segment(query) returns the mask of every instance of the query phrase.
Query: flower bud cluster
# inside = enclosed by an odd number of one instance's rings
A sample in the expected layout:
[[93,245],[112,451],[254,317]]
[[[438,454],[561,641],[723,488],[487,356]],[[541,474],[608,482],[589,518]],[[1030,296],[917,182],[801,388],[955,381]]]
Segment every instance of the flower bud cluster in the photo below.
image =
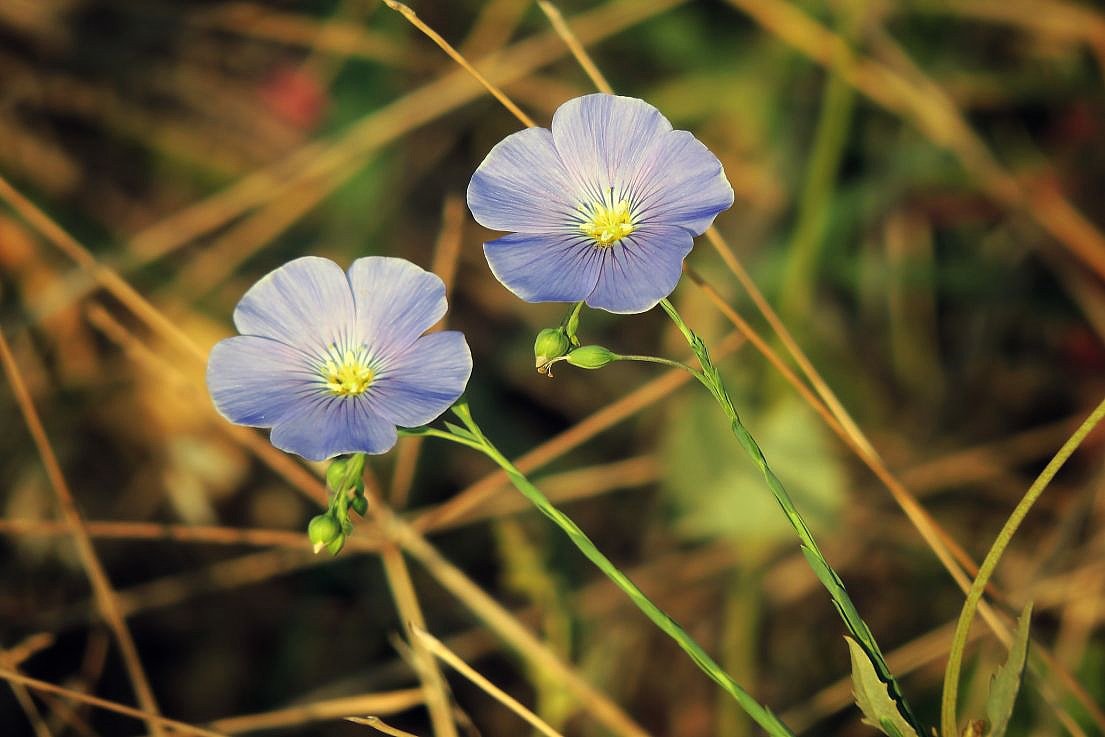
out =
[[576,304],[560,327],[543,329],[537,335],[534,346],[535,362],[538,372],[552,377],[552,365],[560,361],[565,361],[573,366],[586,369],[596,369],[601,368],[619,359],[618,355],[602,346],[595,345],[581,346],[576,334],[579,324],[580,304]]
[[308,526],[308,536],[316,554],[325,548],[334,556],[338,555],[353,530],[353,525],[349,515],[350,510],[363,517],[368,511],[368,502],[364,494],[363,472],[365,461],[364,453],[335,458],[326,471],[327,485],[331,493],[330,505],[326,512],[312,518]]

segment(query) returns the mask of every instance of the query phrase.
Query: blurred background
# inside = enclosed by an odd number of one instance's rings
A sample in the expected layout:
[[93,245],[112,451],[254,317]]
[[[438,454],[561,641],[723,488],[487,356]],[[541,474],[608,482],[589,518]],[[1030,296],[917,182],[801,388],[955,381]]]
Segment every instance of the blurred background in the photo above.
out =
[[[204,390],[202,353],[232,331],[230,312],[249,284],[288,259],[311,253],[346,263],[366,254],[402,256],[439,273],[451,284],[449,326],[465,331],[477,363],[468,398],[483,427],[630,574],[763,702],[804,735],[873,735],[851,705],[842,624],[803,560],[785,520],[704,391],[650,364],[618,364],[593,373],[563,367],[552,380],[532,371],[532,336],[562,319],[564,306],[522,304],[491,277],[462,197],[473,168],[518,122],[400,15],[374,0],[255,1],[2,0],[0,25],[0,323],[102,564],[161,713],[223,734],[346,735],[374,733],[340,717],[373,714],[418,736],[432,733],[370,519],[338,559],[312,556],[303,529],[319,506],[312,473],[216,416]],[[1105,391],[1105,223],[1101,210],[1105,178],[1105,6],[1061,0],[563,0],[558,6],[617,91],[647,99],[719,154],[737,195],[716,226],[897,479],[974,560],[980,559],[1029,483]],[[371,460],[370,479],[395,514],[414,522],[444,559],[406,558],[428,630],[566,735],[634,734],[632,727],[594,714],[601,693],[651,735],[734,737],[759,733],[734,705],[477,456],[459,447],[404,439],[395,452]],[[686,278],[672,299],[714,349],[748,425],[803,509],[926,723],[937,723],[942,672],[963,595],[884,486],[702,292]],[[0,667],[130,706],[138,704],[127,663],[89,583],[88,569],[7,382],[0,399]],[[1100,734],[1105,686],[1102,437],[1093,435],[1042,498],[998,569],[994,599],[999,613],[1036,601],[1035,634],[1057,665],[1027,679],[1010,735]],[[415,10],[544,126],[560,103],[594,87],[531,0],[415,2]],[[0,692],[0,735],[147,735],[147,722],[7,685]],[[686,346],[660,313],[624,317],[585,311],[581,335],[620,352],[685,357]],[[448,668],[463,734],[520,735],[528,726]],[[780,353],[781,344],[717,252],[703,237],[687,262]],[[961,714],[981,718],[989,675],[1006,653],[981,623],[967,657]],[[504,609],[475,611],[478,595],[443,574],[451,563]],[[510,616],[541,638],[540,658],[509,637]],[[566,671],[595,687],[590,697],[570,685]]]

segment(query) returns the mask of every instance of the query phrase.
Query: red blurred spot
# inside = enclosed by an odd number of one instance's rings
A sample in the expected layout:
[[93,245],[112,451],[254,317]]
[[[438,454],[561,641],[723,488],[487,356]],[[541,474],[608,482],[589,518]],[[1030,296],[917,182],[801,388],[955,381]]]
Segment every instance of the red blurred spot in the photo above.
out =
[[1061,340],[1061,349],[1067,365],[1074,369],[1079,369],[1094,373],[1100,373],[1105,371],[1105,349],[1097,335],[1084,325],[1067,330]]
[[1059,118],[1055,127],[1055,133],[1061,143],[1072,144],[1086,142],[1098,137],[1100,132],[1100,121],[1094,111],[1089,104],[1083,101],[1071,105],[1065,110],[1063,115]]
[[328,95],[316,77],[303,69],[291,66],[282,66],[276,68],[259,88],[259,95],[268,108],[278,117],[303,130],[310,130],[317,126],[321,119],[328,102]]

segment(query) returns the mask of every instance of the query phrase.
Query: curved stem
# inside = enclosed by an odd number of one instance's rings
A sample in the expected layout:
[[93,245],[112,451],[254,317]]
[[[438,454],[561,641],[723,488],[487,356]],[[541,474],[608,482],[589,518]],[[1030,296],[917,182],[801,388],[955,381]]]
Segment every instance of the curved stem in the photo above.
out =
[[399,436],[414,437],[434,437],[450,441],[482,452],[484,449],[482,444],[476,440],[468,438],[446,431],[426,426],[415,428],[397,428]]
[[690,373],[701,381],[702,377],[700,371],[684,363],[677,361],[660,357],[644,355],[618,355],[616,360],[621,361],[630,361],[645,362],[663,365],[688,371]]
[[1063,445],[1035,480],[1011,514],[1000,531],[982,563],[969,591],[957,624],[946,670],[942,695],[941,716],[942,733],[944,737],[957,737],[957,719],[956,715],[958,688],[964,650],[970,628],[987,583],[1016,531],[1035,502],[1042,494],[1056,474],[1085,438],[1105,416],[1105,400],[1103,400]]
[[[458,403],[452,409],[479,444],[478,449],[497,464],[507,475],[513,485],[548,518],[564,531],[582,553],[598,567],[613,583],[619,587],[648,618],[686,652],[701,670],[730,694],[754,721],[773,737],[795,737],[792,733],[769,708],[759,703],[747,692],[673,619],[648,598],[635,584],[602,553],[585,533],[566,515],[553,505],[543,493],[535,486],[487,439],[473,419],[466,404]],[[443,438],[449,434],[439,431],[427,434]],[[448,439],[470,445],[453,437]]]
[[702,366],[701,380],[714,397],[730,422],[731,430],[739,443],[760,470],[766,483],[801,542],[802,550],[817,578],[827,590],[849,632],[866,653],[907,720],[923,735],[925,731],[912,713],[871,631],[856,609],[840,578],[824,556],[806,523],[783,485],[770,466],[757,442],[744,425],[703,342],[683,320],[671,302],[664,298],[659,304],[686,339]]

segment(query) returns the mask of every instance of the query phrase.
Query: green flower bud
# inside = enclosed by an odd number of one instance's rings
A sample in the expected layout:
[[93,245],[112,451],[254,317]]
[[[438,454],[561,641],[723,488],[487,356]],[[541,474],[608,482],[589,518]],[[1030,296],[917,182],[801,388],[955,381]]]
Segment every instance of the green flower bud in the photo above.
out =
[[584,304],[582,301],[575,304],[569,314],[562,328],[566,334],[573,348],[577,348],[581,345],[577,336],[582,308]]
[[546,328],[539,332],[534,344],[535,364],[539,373],[545,373],[550,362],[567,354],[571,347],[571,343],[563,328]]
[[365,463],[365,454],[357,453],[349,456],[340,456],[332,461],[326,472],[326,479],[328,487],[335,492],[340,492],[350,488],[362,477]]
[[356,495],[351,501],[351,507],[357,514],[363,517],[366,513],[368,509],[368,503],[366,498],[361,495]]
[[346,465],[343,458],[336,458],[329,466],[326,471],[326,480],[327,486],[331,489],[337,490],[341,489],[344,482]]
[[328,551],[332,556],[336,557],[343,548],[346,540],[346,535],[340,535],[333,539],[330,543],[325,546]]
[[341,525],[334,517],[327,513],[313,517],[308,525],[308,537],[315,549],[316,553],[341,535]]
[[567,354],[566,360],[570,364],[577,367],[587,369],[599,369],[616,360],[618,356],[604,347],[596,345],[582,346]]

